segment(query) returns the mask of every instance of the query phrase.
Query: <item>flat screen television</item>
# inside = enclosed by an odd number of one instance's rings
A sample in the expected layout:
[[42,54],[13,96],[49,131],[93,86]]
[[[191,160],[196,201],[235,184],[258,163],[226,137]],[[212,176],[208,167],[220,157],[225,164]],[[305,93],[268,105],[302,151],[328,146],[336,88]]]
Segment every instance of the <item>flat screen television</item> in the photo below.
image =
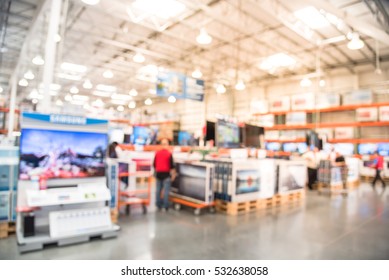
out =
[[370,155],[374,154],[374,153],[377,149],[377,144],[371,143],[363,143],[358,145],[358,154],[363,155]]
[[215,141],[215,133],[216,127],[215,122],[206,121],[206,130],[205,141],[209,141],[211,140]]
[[350,156],[354,154],[354,144],[348,143],[338,143],[334,145],[335,151],[340,153],[341,155],[346,156]]
[[275,151],[280,151],[281,147],[281,144],[277,142],[267,142],[266,145],[266,150]]
[[253,147],[260,148],[260,135],[264,134],[264,129],[261,127],[250,125],[246,124],[244,130],[244,143],[246,147]]
[[379,143],[378,146],[378,150],[377,148],[378,153],[382,156],[389,156],[389,143]]
[[133,133],[131,136],[131,143],[137,145],[145,145],[156,144],[157,138],[157,131],[151,129],[147,127],[139,126],[135,126],[133,129]]
[[239,128],[238,124],[232,122],[228,122],[223,120],[219,120],[218,119],[216,128],[217,134],[217,139],[216,137],[217,145],[218,147],[229,148],[237,148],[240,146],[239,137]]
[[286,152],[290,152],[294,153],[298,151],[297,144],[295,143],[284,143],[283,146],[283,151]]
[[105,176],[105,163],[104,161],[106,148],[108,144],[108,138],[107,134],[103,133],[51,130],[37,129],[22,129],[21,133],[20,150],[19,177],[22,180],[29,180],[42,175],[49,179],[68,179],[77,178],[100,177]]
[[191,133],[184,131],[179,131],[178,134],[178,145],[183,146],[189,146],[191,144],[191,140],[192,136]]

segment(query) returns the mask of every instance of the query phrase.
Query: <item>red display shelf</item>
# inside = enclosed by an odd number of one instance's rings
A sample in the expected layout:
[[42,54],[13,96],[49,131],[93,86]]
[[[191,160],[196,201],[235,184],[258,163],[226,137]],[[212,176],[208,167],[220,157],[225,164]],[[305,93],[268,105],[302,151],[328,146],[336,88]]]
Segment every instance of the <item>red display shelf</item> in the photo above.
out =
[[284,115],[288,113],[298,112],[313,113],[333,112],[338,111],[345,111],[354,110],[360,108],[369,108],[374,107],[389,106],[389,102],[382,102],[378,103],[369,104],[351,105],[343,105],[329,108],[317,109],[302,110],[288,111],[277,112],[261,113],[253,114],[254,116],[258,116],[270,114],[279,115]]
[[389,141],[389,139],[332,139],[327,141],[330,143],[350,143],[354,144],[369,143],[388,143]]
[[380,126],[389,126],[389,122],[351,122],[347,123],[312,123],[304,125],[276,125],[272,127],[266,127],[266,129],[271,130],[287,130],[304,129],[325,128],[347,127],[359,127]]
[[265,138],[265,142],[271,142],[286,143],[301,143],[306,141],[306,139],[304,138],[297,138],[299,139],[289,140],[284,140],[276,139],[266,140]]
[[[7,113],[11,110],[9,108],[1,107],[0,108],[0,112],[5,112]],[[16,109],[15,108],[15,113],[19,114],[20,112],[20,110]]]

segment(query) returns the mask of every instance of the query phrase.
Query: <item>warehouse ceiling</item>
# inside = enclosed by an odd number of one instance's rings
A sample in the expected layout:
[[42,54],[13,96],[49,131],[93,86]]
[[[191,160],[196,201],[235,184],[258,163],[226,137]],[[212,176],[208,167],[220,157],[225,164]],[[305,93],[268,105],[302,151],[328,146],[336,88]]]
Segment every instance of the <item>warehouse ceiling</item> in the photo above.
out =
[[[59,29],[57,37],[54,82],[59,88],[52,91],[54,101],[78,104],[100,100],[107,106],[127,105],[131,99],[141,103],[146,98],[155,98],[155,74],[164,69],[191,75],[194,70],[200,70],[206,83],[208,92],[213,91],[218,84],[222,84],[228,89],[234,89],[236,83],[241,80],[248,86],[282,77],[310,75],[324,75],[334,69],[344,69],[353,74],[357,67],[379,68],[377,62],[389,61],[389,28],[388,3],[382,0],[311,0],[279,1],[261,0],[87,0],[63,0]],[[39,100],[44,65],[36,65],[31,61],[39,55],[44,59],[51,1],[27,0],[1,0],[0,29],[0,84],[6,94],[9,90],[9,81],[12,73],[16,73],[19,84],[17,92],[19,99]],[[355,48],[363,41],[363,48],[350,50],[351,40]],[[95,5],[89,5],[92,1],[100,2]]]

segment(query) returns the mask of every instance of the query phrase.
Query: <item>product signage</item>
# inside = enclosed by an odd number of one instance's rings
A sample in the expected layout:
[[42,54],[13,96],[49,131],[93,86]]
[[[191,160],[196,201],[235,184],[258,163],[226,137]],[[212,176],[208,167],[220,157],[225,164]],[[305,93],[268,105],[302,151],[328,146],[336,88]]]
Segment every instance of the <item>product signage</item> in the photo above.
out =
[[379,107],[379,120],[382,121],[389,121],[389,106],[381,106],[383,107]]
[[265,100],[256,100],[251,102],[251,113],[254,114],[264,114],[268,113],[269,109],[268,102]]
[[316,96],[316,109],[321,109],[335,107],[340,106],[340,96],[339,94],[331,93],[325,93]]
[[274,115],[272,114],[267,114],[265,115],[261,115],[259,118],[259,126],[268,127],[270,127],[274,126]]
[[282,112],[289,111],[290,109],[290,97],[288,96],[284,96],[276,99],[271,100],[269,106],[270,112]]
[[159,72],[157,79],[156,92],[158,96],[168,97],[173,96],[179,99],[189,99],[199,101],[203,101],[204,97],[204,80],[195,79],[188,77],[184,74],[171,72]]
[[377,121],[378,117],[377,108],[373,108],[375,107],[371,108],[358,108],[356,111],[356,119],[358,122]]
[[293,95],[291,99],[291,104],[292,110],[303,110],[314,109],[315,105],[315,101],[314,94],[312,93],[305,93],[307,94],[303,94]]
[[292,112],[294,113],[290,113],[286,114],[286,125],[305,125],[306,123],[306,115],[308,115],[304,112]]
[[364,104],[368,104],[372,103],[373,99],[373,95],[371,90],[356,90],[344,95],[343,100],[343,105],[351,105]]
[[337,127],[336,129],[335,127],[334,134],[335,134],[334,137],[336,139],[353,139],[354,137],[354,128],[352,127]]

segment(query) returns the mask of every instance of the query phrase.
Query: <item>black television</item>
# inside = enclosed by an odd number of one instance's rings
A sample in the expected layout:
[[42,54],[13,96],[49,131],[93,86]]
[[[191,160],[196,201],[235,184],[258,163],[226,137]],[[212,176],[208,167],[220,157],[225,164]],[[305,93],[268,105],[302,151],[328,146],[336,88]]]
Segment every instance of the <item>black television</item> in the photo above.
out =
[[207,121],[206,124],[206,130],[205,141],[208,141],[213,140],[215,143],[215,133],[216,127],[215,122]]
[[217,134],[216,141],[217,147],[230,148],[237,148],[240,146],[239,139],[239,128],[238,124],[219,119],[217,122],[216,128]]
[[58,179],[76,179],[92,177],[101,177],[105,176],[105,153],[108,142],[108,135],[103,133],[72,131],[49,130],[43,129],[29,129],[21,130],[20,151],[19,176],[19,180],[32,180],[36,177],[43,176],[49,180]]
[[265,128],[252,125],[250,125],[246,124],[244,128],[244,143],[246,147],[253,147],[260,148],[260,135],[263,135],[264,133],[264,129]]

